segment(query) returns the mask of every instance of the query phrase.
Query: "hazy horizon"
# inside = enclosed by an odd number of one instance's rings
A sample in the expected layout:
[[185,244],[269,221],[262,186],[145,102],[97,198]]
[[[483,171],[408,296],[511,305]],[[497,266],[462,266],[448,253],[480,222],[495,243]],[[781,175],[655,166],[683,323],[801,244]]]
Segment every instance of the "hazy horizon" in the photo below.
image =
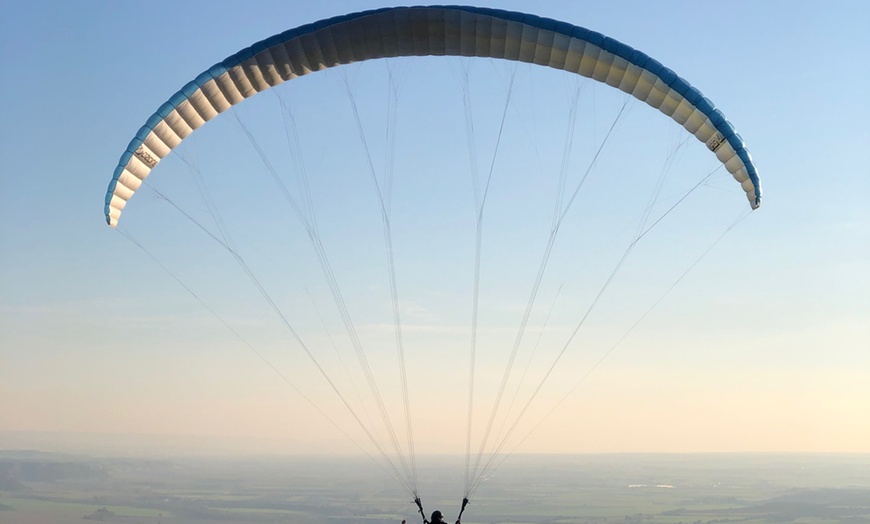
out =
[[[281,437],[269,438],[255,435],[239,436],[142,434],[70,432],[0,431],[0,452],[29,452],[55,454],[86,455],[96,457],[138,457],[255,459],[264,457],[325,459],[323,458],[374,460],[371,456],[349,447],[347,441],[320,442],[323,451],[314,451],[308,446],[294,447]],[[870,457],[870,452],[854,451],[816,451],[812,450],[768,451],[741,450],[727,451],[708,450],[678,451],[620,451],[605,450],[564,452],[555,451],[523,452],[513,453],[505,462],[516,459],[521,461],[529,457],[637,455],[642,456],[696,455],[701,456],[813,456]],[[428,459],[452,461],[464,457],[461,453],[437,453],[418,453],[418,458],[424,462]]]

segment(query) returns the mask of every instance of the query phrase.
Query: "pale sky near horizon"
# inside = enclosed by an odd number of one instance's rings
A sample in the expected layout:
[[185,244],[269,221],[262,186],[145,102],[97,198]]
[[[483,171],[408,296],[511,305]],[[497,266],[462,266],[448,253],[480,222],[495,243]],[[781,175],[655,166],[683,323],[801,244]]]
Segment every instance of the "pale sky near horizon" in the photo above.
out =
[[[286,333],[263,319],[271,315],[242,278],[222,275],[231,262],[202,263],[222,254],[196,235],[189,223],[161,221],[171,211],[153,195],[137,195],[128,207],[132,224],[158,221],[139,238],[189,286],[209,277],[216,284],[196,291],[267,357],[265,365],[156,264],[103,222],[103,197],[119,156],[140,125],[174,92],[212,64],[257,41],[284,30],[332,16],[391,4],[368,1],[258,2],[249,8],[237,2],[75,2],[0,2],[0,366],[0,432],[44,432],[174,436],[258,442],[264,452],[350,452],[357,449],[280,379],[270,366],[280,368],[360,443],[366,442],[301,352],[270,351]],[[641,50],[682,75],[719,106],[745,140],[761,172],[765,205],[741,222],[517,450],[521,452],[870,452],[870,171],[864,158],[870,149],[867,55],[870,51],[870,3],[738,2],[726,9],[689,2],[484,2],[479,4],[554,18],[604,33]],[[462,454],[465,450],[467,350],[467,313],[438,300],[423,305],[417,298],[466,287],[472,268],[437,259],[431,267],[410,257],[411,267],[400,273],[407,330],[415,438],[419,452]],[[647,293],[632,264],[589,334],[605,348],[585,358],[567,356],[553,391],[545,394],[529,421],[536,422],[680,273],[667,272],[667,240],[641,254],[664,273]],[[501,342],[503,324],[516,325],[517,305],[499,297],[512,291],[522,307],[540,249],[517,240],[492,257],[528,264],[522,283],[500,264],[489,264],[483,303],[498,303],[483,315],[482,332]],[[292,87],[300,123],[341,112],[348,136],[357,136],[340,83],[348,77],[365,101],[369,70],[350,69]],[[675,230],[670,241],[693,248],[680,261],[684,269],[747,204],[736,183],[723,179],[718,220],[697,239],[695,226]],[[313,307],[331,308],[323,283],[309,284],[315,298],[299,297],[310,288],[305,279],[275,292],[326,351],[339,328],[323,331]],[[279,281],[282,268],[317,276],[317,265],[303,267],[305,238],[274,248],[252,234],[239,244],[262,255],[264,280]],[[183,154],[207,168],[209,155],[231,156],[233,135],[250,152],[231,115],[223,115]],[[454,203],[439,196],[440,186],[402,186],[403,168],[443,161],[400,137],[396,188],[440,199],[432,222],[443,225]],[[363,283],[346,291],[364,341],[389,340],[388,312],[365,304]],[[335,255],[340,278],[363,280],[369,255],[354,243],[362,238],[351,226],[345,256]],[[484,345],[478,359],[482,401],[492,394],[507,356]],[[332,151],[316,141],[334,132],[325,127],[305,131],[311,165],[338,166],[350,153]],[[531,324],[541,321],[561,282],[580,281],[577,270],[554,263],[564,274],[544,287]],[[256,221],[258,213],[229,205],[225,211],[265,235],[283,230]],[[408,246],[450,245],[429,223]],[[485,240],[525,232],[530,222],[511,223],[505,212],[503,229],[493,225]],[[148,180],[164,191],[185,191],[160,175],[183,164],[166,161]],[[439,128],[433,116],[433,140],[463,141],[465,128]],[[519,68],[519,89],[540,90],[550,74],[526,81],[527,68]],[[543,104],[535,113],[509,113],[537,126],[551,118]],[[403,437],[401,398],[388,393],[387,401]],[[416,86],[416,64],[396,63],[408,86]],[[554,338],[565,338],[575,320],[553,319]],[[487,131],[493,121],[479,125],[481,160],[487,156]],[[583,92],[603,105],[612,104],[601,86]],[[238,111],[241,119],[256,119],[261,109],[253,104]],[[424,201],[396,199],[397,214]],[[399,103],[399,129],[415,110]],[[330,191],[353,193],[357,186],[339,181]],[[589,207],[603,214],[614,192]],[[396,361],[375,351],[372,365]],[[336,96],[337,104],[319,106],[320,95]],[[339,222],[326,219],[320,223],[327,235]],[[384,377],[385,391],[395,386],[396,374]],[[644,298],[634,305],[628,293],[632,289]],[[487,412],[475,413],[479,431]],[[522,138],[521,125],[506,140]],[[632,160],[630,150],[612,162]],[[577,145],[578,158],[591,149]],[[618,143],[630,149],[630,135]],[[414,360],[415,343],[424,357]]]

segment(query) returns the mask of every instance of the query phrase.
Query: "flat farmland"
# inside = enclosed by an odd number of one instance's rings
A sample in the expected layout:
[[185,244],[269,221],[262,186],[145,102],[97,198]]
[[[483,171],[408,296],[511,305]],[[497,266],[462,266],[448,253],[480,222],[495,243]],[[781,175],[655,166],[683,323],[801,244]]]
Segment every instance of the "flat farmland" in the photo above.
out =
[[[403,518],[412,524],[420,520],[414,505],[395,481],[367,459],[277,458],[215,459],[193,458],[144,459],[0,451],[0,524],[52,524],[94,522],[157,524],[329,523],[398,524]],[[518,524],[625,523],[671,524],[792,522],[797,524],[870,523],[870,455],[663,455],[512,456],[475,494],[463,518],[464,524],[505,523]],[[420,461],[420,493],[427,513],[439,508],[454,519],[464,491],[461,459],[432,457]]]

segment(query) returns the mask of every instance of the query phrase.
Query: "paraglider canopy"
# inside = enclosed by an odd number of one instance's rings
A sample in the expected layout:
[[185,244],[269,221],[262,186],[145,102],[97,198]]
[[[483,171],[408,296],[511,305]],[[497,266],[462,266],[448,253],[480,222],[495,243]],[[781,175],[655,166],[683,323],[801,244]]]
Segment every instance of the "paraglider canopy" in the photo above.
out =
[[718,109],[690,83],[646,54],[616,40],[578,26],[526,14],[476,7],[391,7],[336,17],[280,33],[242,50],[201,73],[169,99],[142,126],[121,157],[108,188],[105,204],[106,222],[114,228],[126,203],[154,167],[188,136],[206,122],[245,99],[291,79],[334,66],[385,57],[443,55],[488,57],[538,64],[589,77],[629,93],[677,121],[711,150],[742,186],[753,209],[761,205],[761,187],[757,172],[744,142]]

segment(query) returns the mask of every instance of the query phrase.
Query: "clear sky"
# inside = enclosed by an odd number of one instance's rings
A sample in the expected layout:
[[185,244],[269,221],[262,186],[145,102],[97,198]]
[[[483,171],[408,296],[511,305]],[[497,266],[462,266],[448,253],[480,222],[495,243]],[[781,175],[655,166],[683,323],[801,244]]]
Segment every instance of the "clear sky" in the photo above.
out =
[[[870,3],[864,2],[740,2],[714,7],[693,2],[502,2],[478,4],[535,13],[602,32],[644,51],[688,79],[720,107],[747,143],[759,168],[765,189],[765,206],[738,224],[520,448],[520,452],[753,451],[870,452],[870,171],[867,167]],[[140,125],[174,92],[208,66],[262,38],[322,18],[387,5],[366,0],[323,2],[0,2],[0,431],[179,436],[194,445],[206,437],[256,451],[309,452],[353,451],[353,445],[151,259],[103,222],[103,197],[119,156]],[[461,61],[422,73],[416,63],[395,62],[402,79],[396,160],[396,215],[421,207],[432,211],[407,229],[396,219],[397,263],[406,333],[413,419],[420,452],[464,453],[473,231],[465,143],[461,98],[435,82],[441,73],[459,93]],[[367,347],[389,346],[391,317],[383,262],[374,270],[368,264],[385,253],[371,197],[356,210],[354,195],[372,191],[343,82],[351,84],[365,125],[382,119],[372,101],[387,92],[371,76],[386,69],[353,67],[294,85],[287,97],[305,131],[300,135],[313,174],[319,168],[338,177],[315,179],[313,190],[336,196],[338,203],[326,203],[320,224],[355,322]],[[360,443],[368,442],[230,258],[187,222],[151,193],[132,199],[129,231]],[[520,433],[524,435],[748,204],[736,184],[722,178],[718,208],[689,202],[678,226],[637,253],[590,322],[588,355],[571,351]],[[257,219],[277,201],[273,188],[231,197],[236,187],[213,189],[226,214],[249,229],[235,237],[299,330],[342,379],[341,362],[330,362],[332,344],[349,349],[302,230]],[[485,239],[481,324],[478,399],[483,407],[496,390],[540,254],[545,236],[524,235],[540,218],[493,207]],[[535,105],[553,77],[562,109],[574,84],[544,71],[529,81],[529,67],[473,66],[473,76],[495,71],[496,81],[471,88],[483,105],[476,125],[480,170],[486,172],[509,75],[517,72],[517,93],[536,102],[511,106],[505,150],[550,127],[559,127],[552,144],[542,137],[536,155],[519,154],[512,167],[528,175],[542,164],[557,172],[564,139],[565,111]],[[231,113],[200,130],[184,158],[225,178],[231,170],[264,186],[268,181]],[[639,165],[643,126],[661,125],[664,156],[680,128],[636,103],[615,145],[622,148],[596,169],[658,172],[662,164]],[[613,116],[601,116],[625,100],[599,87],[583,87],[583,112],[569,172],[575,181]],[[582,289],[585,275],[576,243],[563,242],[534,311],[524,348],[529,350],[560,287]],[[605,231],[624,231],[616,202],[649,196],[617,182],[586,203]],[[398,428],[403,428],[393,352],[371,351],[370,356]],[[185,166],[170,157],[148,180],[182,200],[191,183],[161,177]],[[551,320],[553,340],[563,340],[585,309],[567,306]],[[457,175],[453,189],[418,182],[410,173],[428,169]],[[250,123],[272,108],[246,103],[237,116]],[[427,150],[407,130],[427,117]],[[534,188],[517,185],[513,190],[535,208]],[[355,157],[358,179],[342,179],[348,157]],[[686,247],[673,272],[668,256],[675,246]],[[481,406],[475,414],[478,433],[489,413]],[[373,149],[380,150],[382,129],[370,131]],[[202,211],[196,195],[182,205]],[[370,242],[360,230],[367,225],[377,232]],[[442,142],[457,149],[441,156]]]

